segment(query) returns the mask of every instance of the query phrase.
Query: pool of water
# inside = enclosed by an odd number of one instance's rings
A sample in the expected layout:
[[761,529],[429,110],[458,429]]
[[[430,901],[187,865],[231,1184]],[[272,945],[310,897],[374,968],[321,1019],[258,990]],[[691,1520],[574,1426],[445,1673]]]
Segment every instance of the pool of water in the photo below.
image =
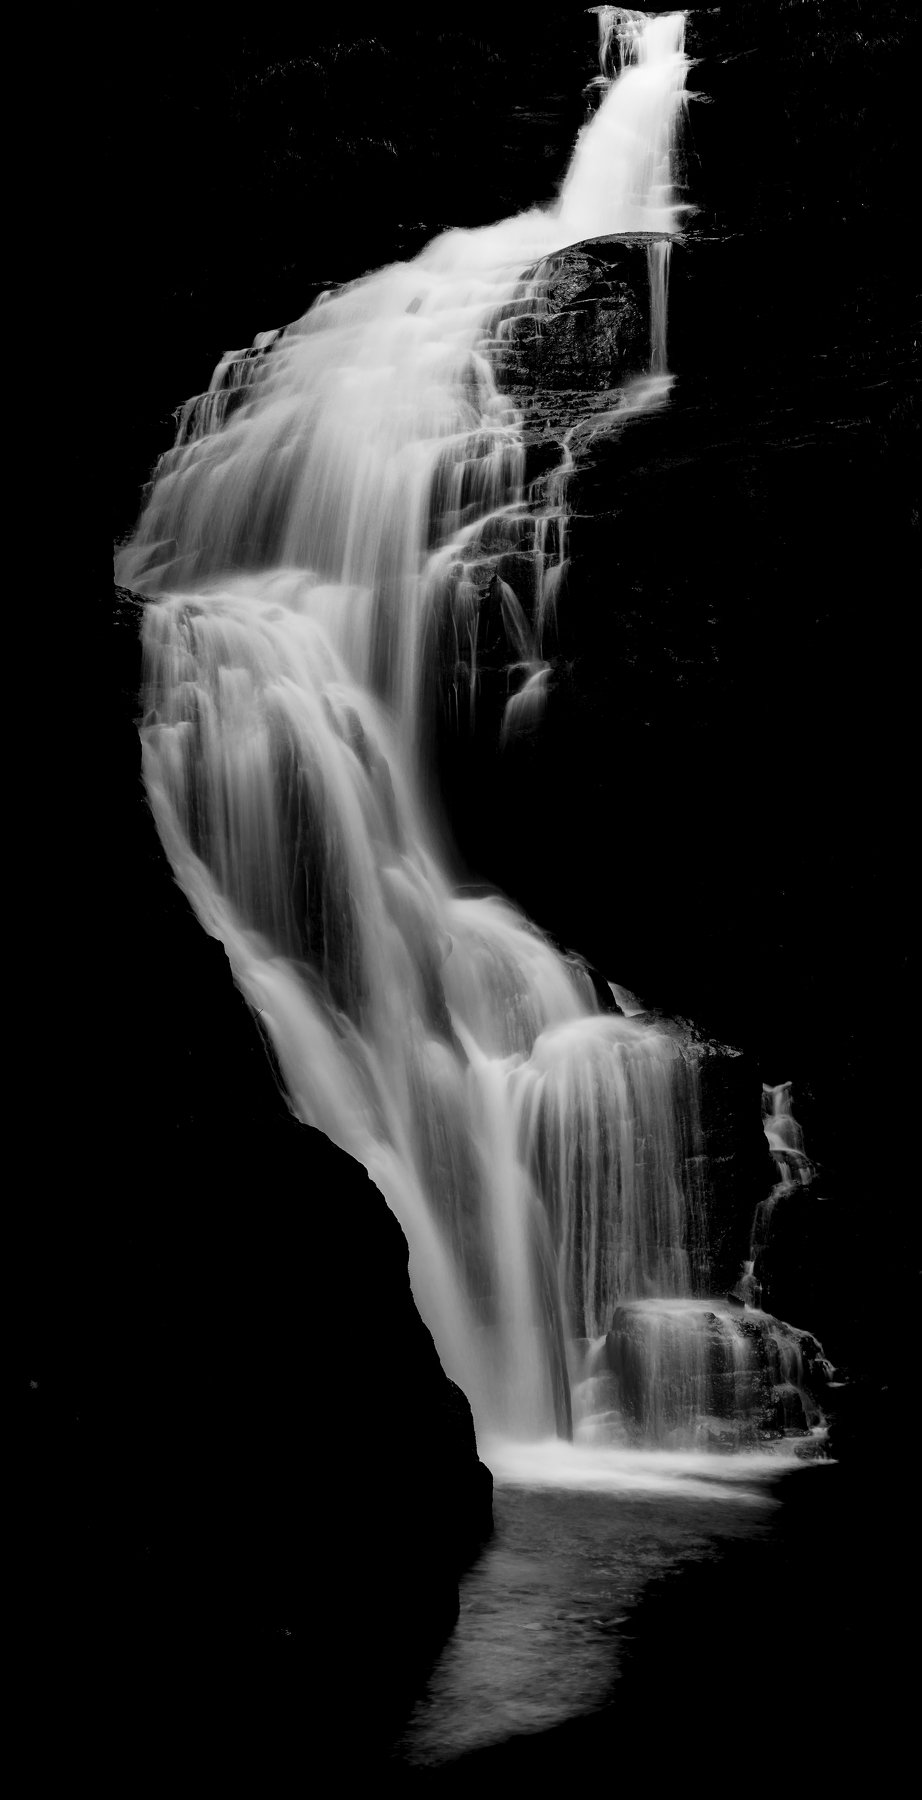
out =
[[439,1767],[468,1751],[541,1730],[598,1709],[610,1695],[645,1589],[679,1565],[719,1558],[730,1541],[766,1533],[776,1508],[772,1487],[793,1466],[790,1455],[727,1456],[585,1451],[557,1443],[551,1446],[484,1446],[484,1454],[495,1475],[495,1536],[462,1582],[460,1618],[394,1748],[396,1761],[420,1769]]

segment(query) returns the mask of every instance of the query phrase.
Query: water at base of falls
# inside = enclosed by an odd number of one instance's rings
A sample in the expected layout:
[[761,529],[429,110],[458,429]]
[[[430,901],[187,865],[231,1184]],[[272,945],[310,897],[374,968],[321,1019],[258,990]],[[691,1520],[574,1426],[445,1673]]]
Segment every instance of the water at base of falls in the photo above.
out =
[[655,1498],[690,1499],[760,1505],[768,1502],[770,1485],[785,1471],[805,1465],[822,1452],[823,1433],[820,1427],[806,1437],[788,1438],[740,1454],[728,1453],[717,1458],[708,1450],[647,1447],[639,1449],[590,1441],[550,1439],[527,1443],[514,1439],[486,1438],[482,1447],[496,1482],[502,1486]]
[[[530,1446],[492,1442],[485,1446],[497,1479],[495,1498],[496,1533],[475,1567],[462,1579],[460,1618],[391,1754],[397,1765],[434,1770],[467,1753],[590,1714],[609,1702],[635,1635],[648,1589],[671,1572],[724,1556],[728,1549],[765,1537],[777,1510],[772,1484],[791,1462],[760,1455],[714,1458],[706,1455],[588,1451],[558,1443]],[[737,1626],[748,1597],[734,1592]],[[736,1728],[738,1720],[719,1718],[718,1732]],[[721,1669],[714,1669],[715,1699],[721,1692]]]

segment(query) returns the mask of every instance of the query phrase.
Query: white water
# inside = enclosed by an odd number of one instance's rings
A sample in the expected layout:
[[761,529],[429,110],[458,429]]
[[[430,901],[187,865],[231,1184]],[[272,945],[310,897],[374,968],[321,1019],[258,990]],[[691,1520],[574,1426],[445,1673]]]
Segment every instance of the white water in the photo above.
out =
[[[587,972],[561,955],[506,901],[457,893],[429,783],[427,718],[439,684],[453,683],[459,705],[476,706],[478,638],[485,599],[500,611],[513,674],[503,734],[535,722],[548,684],[542,641],[566,558],[565,460],[539,493],[525,494],[521,418],[496,387],[491,357],[516,318],[541,306],[540,261],[578,238],[677,228],[669,158],[685,80],[683,15],[646,20],[600,12],[601,104],[581,134],[557,204],[481,230],[447,232],[411,263],[393,265],[325,297],[296,324],[222,360],[208,392],[182,409],[176,446],[163,460],[135,540],[120,556],[119,579],[146,594],[144,773],[157,824],[175,872],[206,930],[224,941],[236,979],[271,1037],[294,1112],[365,1163],[410,1239],[413,1289],[448,1370],[470,1396],[479,1428],[533,1440],[570,1428],[570,1340],[606,1331],[619,1298],[689,1293],[687,1162],[695,1150],[686,1066],[670,1038],[625,1016],[601,1015]],[[668,242],[651,247],[651,404],[664,395]],[[635,385],[626,410],[649,402]],[[517,593],[510,566],[530,573]],[[615,44],[623,66],[610,80]]]
[[803,1132],[792,1111],[792,1082],[773,1085],[762,1083],[762,1112],[763,1130],[775,1164],[778,1179],[768,1195],[757,1204],[751,1230],[750,1255],[743,1265],[737,1291],[747,1302],[757,1306],[761,1304],[761,1284],[755,1273],[759,1257],[766,1247],[771,1231],[772,1217],[779,1198],[811,1184],[815,1173],[814,1165],[805,1152]]
[[763,1129],[774,1158],[781,1182],[808,1185],[813,1173],[813,1168],[804,1150],[803,1132],[792,1112],[791,1081],[773,1086],[763,1083]]
[[789,1440],[767,1450],[716,1456],[704,1450],[648,1448],[630,1450],[618,1445],[568,1442],[556,1438],[527,1442],[486,1438],[481,1448],[497,1483],[502,1487],[587,1490],[603,1493],[672,1495],[715,1503],[740,1502],[761,1506],[771,1504],[770,1488],[785,1470],[806,1466],[798,1451],[803,1449],[803,1441]]

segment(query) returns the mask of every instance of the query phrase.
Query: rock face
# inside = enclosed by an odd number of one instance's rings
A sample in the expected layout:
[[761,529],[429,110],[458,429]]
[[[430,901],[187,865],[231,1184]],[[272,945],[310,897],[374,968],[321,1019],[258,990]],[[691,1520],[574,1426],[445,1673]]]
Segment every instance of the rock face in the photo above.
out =
[[755,1211],[774,1181],[774,1169],[759,1118],[760,1069],[754,1058],[731,1047],[698,1038],[694,1048],[697,1064],[701,1132],[706,1155],[707,1213],[706,1233],[707,1253],[706,1288],[717,1293],[735,1288],[745,1260],[749,1259]]
[[684,1059],[695,1074],[689,1098],[697,1105],[697,1116],[691,1123],[691,1143],[698,1153],[685,1159],[685,1184],[690,1203],[688,1248],[696,1293],[722,1294],[736,1288],[745,1261],[750,1258],[756,1212],[778,1177],[759,1119],[761,1085],[759,1065],[751,1055],[705,1034],[690,1020],[669,1016],[655,1007],[633,1015],[671,1036],[680,1045]]
[[670,1448],[692,1445],[705,1448],[733,1449],[788,1436],[801,1437],[822,1420],[822,1404],[833,1372],[814,1336],[761,1312],[736,1310],[719,1299],[691,1301],[628,1300],[617,1307],[604,1343],[589,1352],[594,1406],[606,1403],[628,1441],[655,1442]]
[[613,385],[626,372],[640,372],[649,360],[650,339],[647,245],[658,241],[652,233],[584,241],[546,258],[533,272],[541,285],[542,297],[536,316],[521,320],[498,359],[499,385],[506,391],[524,386],[531,395],[542,389],[578,388],[584,394]]
[[535,307],[505,323],[495,360],[498,386],[513,397],[524,415],[526,443],[532,452],[543,440],[576,426],[589,427],[594,414],[618,403],[623,382],[648,370],[650,362],[650,311],[647,248],[657,239],[641,234],[582,242],[548,258],[525,278],[538,280],[540,292]]
[[290,1116],[249,1010],[233,986],[223,947],[203,933],[171,878],[140,783],[134,723],[140,602],[123,592],[109,627],[112,709],[107,738],[115,789],[110,858],[94,894],[97,941],[86,945],[100,1062],[74,1059],[74,1118],[66,1134],[73,1180],[50,1183],[31,1213],[22,1265],[28,1276],[29,1575],[36,1630],[63,1647],[74,1666],[117,1654],[146,1681],[198,1658],[204,1683],[237,1682],[262,1658],[282,1684],[302,1689],[320,1650],[322,1693],[344,1706],[361,1671],[368,1731],[396,1706],[457,1615],[459,1571],[491,1530],[491,1477],[478,1458],[469,1403],[446,1375],[411,1295],[404,1233],[360,1165]]

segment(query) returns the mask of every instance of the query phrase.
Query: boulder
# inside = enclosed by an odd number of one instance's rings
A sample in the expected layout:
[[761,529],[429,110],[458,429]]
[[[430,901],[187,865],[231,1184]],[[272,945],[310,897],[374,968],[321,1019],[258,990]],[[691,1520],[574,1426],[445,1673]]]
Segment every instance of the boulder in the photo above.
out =
[[615,1309],[600,1358],[614,1383],[609,1401],[631,1436],[669,1446],[692,1442],[735,1447],[806,1430],[821,1422],[832,1371],[814,1337],[764,1313],[729,1306],[723,1297],[710,1300],[625,1300]]
[[649,363],[650,351],[648,283],[646,245],[641,238],[623,238],[573,245],[547,258],[532,274],[540,285],[540,299],[536,313],[526,313],[515,325],[498,358],[499,385],[505,390],[521,388],[534,391],[579,389],[582,394],[615,387],[627,373],[641,373]]
[[[539,472],[540,447],[574,425],[591,423],[594,414],[620,403],[620,390],[627,379],[648,372],[651,357],[647,250],[654,235],[635,234],[571,245],[529,271],[503,330],[495,360],[497,385],[513,397],[525,415],[530,480]],[[526,302],[528,284],[538,281],[538,298]]]

